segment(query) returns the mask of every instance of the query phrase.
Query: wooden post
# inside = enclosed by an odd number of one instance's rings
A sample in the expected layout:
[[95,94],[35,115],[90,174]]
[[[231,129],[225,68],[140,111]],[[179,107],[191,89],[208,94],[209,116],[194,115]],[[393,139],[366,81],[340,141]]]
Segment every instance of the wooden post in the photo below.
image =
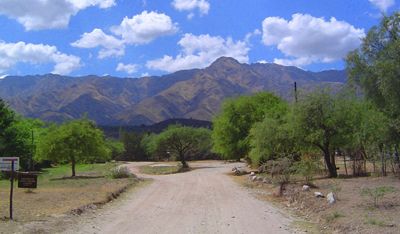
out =
[[14,161],[11,161],[11,182],[10,199],[10,218],[12,221],[13,217],[13,211],[12,213],[13,207],[13,195],[14,179]]
[[294,82],[295,96],[295,100],[297,104],[298,97],[297,99],[297,84],[298,83]]

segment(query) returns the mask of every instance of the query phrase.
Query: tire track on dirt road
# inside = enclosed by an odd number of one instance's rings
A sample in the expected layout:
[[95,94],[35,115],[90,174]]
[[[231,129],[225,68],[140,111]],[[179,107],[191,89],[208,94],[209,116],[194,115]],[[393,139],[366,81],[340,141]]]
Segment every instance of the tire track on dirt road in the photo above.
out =
[[[227,233],[291,233],[289,226],[291,221],[280,214],[279,210],[264,202],[257,199],[249,193],[249,191],[239,186],[225,174],[234,166],[244,166],[244,163],[224,163],[220,161],[192,163],[191,167],[202,167],[189,172],[169,175],[157,176],[140,175],[154,180],[150,185],[136,190],[128,195],[128,199],[113,207],[105,208],[96,218],[84,220],[76,227],[64,233],[109,233],[113,234],[124,233],[147,233]],[[138,167],[145,163],[131,163],[127,166],[138,175]]]

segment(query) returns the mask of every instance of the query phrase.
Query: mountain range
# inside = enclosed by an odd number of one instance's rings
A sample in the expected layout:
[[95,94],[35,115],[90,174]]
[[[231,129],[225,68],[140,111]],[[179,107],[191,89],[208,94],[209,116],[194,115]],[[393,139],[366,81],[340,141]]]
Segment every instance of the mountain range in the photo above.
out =
[[340,86],[344,84],[347,76],[344,71],[333,70],[318,72],[305,71],[295,67],[290,67],[269,63],[242,64],[233,58],[221,57],[205,69],[182,70],[168,75],[137,78],[123,78],[91,75],[82,77],[71,77],[52,74],[25,76],[8,76],[0,81],[0,97],[8,103],[15,112],[24,116],[50,121],[61,122],[65,119],[73,119],[78,118],[87,112],[90,119],[94,120],[100,125],[149,125],[173,118],[180,118],[204,120],[210,121],[220,110],[224,99],[238,95],[248,95],[252,93],[264,91],[271,91],[289,100],[293,91],[293,83],[297,82],[297,87],[309,87],[315,85],[323,85]]

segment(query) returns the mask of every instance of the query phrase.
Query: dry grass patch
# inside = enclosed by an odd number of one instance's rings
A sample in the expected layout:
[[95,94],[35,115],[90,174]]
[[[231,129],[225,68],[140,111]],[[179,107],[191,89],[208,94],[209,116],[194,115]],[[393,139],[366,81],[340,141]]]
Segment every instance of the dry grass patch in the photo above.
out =
[[[131,186],[140,182],[140,180],[135,178],[115,179],[108,178],[109,170],[117,164],[102,164],[100,165],[81,165],[77,167],[77,177],[67,177],[70,173],[70,166],[63,166],[56,168],[45,169],[43,175],[39,176],[38,181],[38,188],[33,190],[14,188],[13,205],[13,215],[15,220],[22,221],[31,221],[40,220],[74,211],[79,214],[83,209],[89,205],[96,206],[103,204],[119,196],[119,194]],[[9,217],[9,199],[0,199],[0,216],[4,221],[4,217]],[[5,198],[9,198],[10,188],[10,181],[0,181],[0,197]]]

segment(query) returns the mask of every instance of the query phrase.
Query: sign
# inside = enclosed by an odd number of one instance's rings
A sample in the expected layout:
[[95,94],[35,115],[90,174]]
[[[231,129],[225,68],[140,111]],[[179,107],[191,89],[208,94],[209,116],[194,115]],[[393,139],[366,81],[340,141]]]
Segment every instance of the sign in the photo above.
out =
[[11,171],[12,169],[12,162],[14,162],[14,171],[20,170],[19,169],[19,157],[0,157],[0,171]]
[[18,184],[18,188],[37,188],[37,175],[31,175],[23,174],[19,174]]

